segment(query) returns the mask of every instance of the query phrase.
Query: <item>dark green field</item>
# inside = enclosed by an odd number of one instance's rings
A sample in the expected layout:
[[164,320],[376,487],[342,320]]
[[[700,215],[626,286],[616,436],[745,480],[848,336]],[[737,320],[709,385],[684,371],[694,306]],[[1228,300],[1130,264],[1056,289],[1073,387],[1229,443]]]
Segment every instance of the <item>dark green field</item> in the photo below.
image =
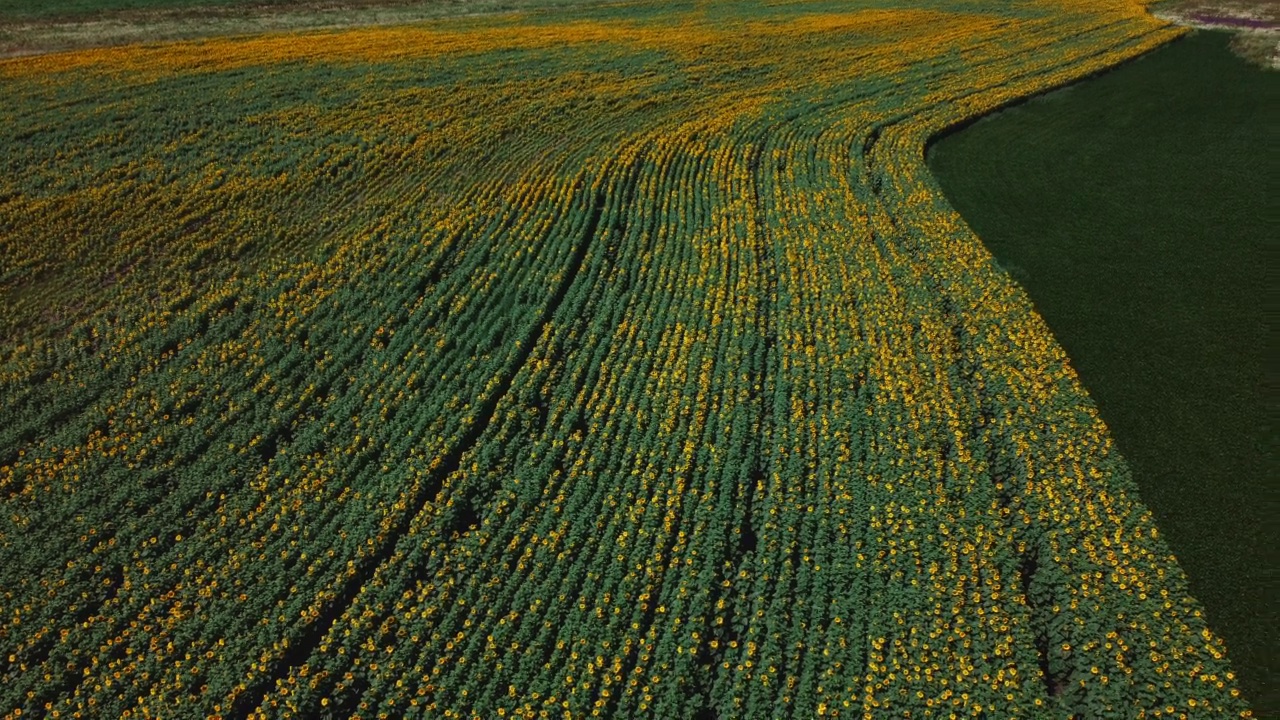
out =
[[930,149],[929,164],[950,199],[1006,270],[1026,288],[1095,399],[1159,524],[1209,615],[1210,625],[1224,637],[1246,694],[1261,717],[1280,716],[1276,563],[1280,532],[1276,517],[1275,346],[1269,322],[1278,308],[1269,273],[1277,241],[1278,202],[1280,73],[1253,68],[1227,51],[1228,35],[1202,31],[1098,78],[1027,102],[941,139]]

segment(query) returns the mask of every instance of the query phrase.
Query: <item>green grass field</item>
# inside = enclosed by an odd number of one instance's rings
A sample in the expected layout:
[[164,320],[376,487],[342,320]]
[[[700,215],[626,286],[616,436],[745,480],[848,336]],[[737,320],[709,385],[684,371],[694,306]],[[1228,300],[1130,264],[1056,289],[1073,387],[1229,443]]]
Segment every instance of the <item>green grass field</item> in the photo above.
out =
[[1246,692],[1264,718],[1280,715],[1276,564],[1280,527],[1276,522],[1275,347],[1269,322],[1278,310],[1268,272],[1276,249],[1280,134],[1273,111],[1280,106],[1280,74],[1255,68],[1228,52],[1228,35],[1199,32],[1098,78],[1017,106],[937,141],[928,160],[948,197],[1010,275],[1027,289],[1098,404],[1148,504],[1207,610],[1210,624],[1225,638]]

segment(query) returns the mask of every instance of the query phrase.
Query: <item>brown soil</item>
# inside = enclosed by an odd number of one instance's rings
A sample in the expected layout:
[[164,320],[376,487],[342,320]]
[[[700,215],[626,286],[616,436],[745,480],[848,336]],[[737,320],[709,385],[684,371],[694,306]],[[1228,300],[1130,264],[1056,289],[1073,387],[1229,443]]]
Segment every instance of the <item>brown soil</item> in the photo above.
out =
[[1272,69],[1280,69],[1280,0],[1173,0],[1153,7],[1155,15],[1178,24],[1209,29],[1227,30],[1235,33],[1231,46],[1236,53],[1250,62]]
[[[285,4],[118,11],[84,15],[23,20],[0,20],[0,58],[99,47],[186,40],[220,36],[402,24],[447,17],[515,12],[553,6],[545,0],[433,0],[426,2],[407,0],[299,0]],[[564,0],[561,5],[584,4],[595,0]]]

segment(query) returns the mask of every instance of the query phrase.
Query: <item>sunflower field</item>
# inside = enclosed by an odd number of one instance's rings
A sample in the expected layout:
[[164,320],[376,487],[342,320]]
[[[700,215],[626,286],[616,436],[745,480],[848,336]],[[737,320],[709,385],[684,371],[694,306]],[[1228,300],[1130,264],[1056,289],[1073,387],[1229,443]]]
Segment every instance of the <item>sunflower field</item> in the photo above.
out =
[[1134,0],[818,0],[679,2],[636,1],[386,27],[90,50],[0,61],[0,567],[0,718],[773,718],[808,717],[1163,718],[1250,717],[1229,663],[1068,360],[1028,300],[945,201],[924,165],[924,144],[943,129],[1138,56],[1179,36]]

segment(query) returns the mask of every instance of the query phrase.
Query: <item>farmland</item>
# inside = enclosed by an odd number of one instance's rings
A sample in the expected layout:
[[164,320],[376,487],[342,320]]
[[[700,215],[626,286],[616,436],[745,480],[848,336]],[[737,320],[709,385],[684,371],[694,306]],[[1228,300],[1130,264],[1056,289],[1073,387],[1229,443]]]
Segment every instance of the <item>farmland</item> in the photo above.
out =
[[411,24],[440,18],[522,12],[556,12],[580,5],[594,5],[622,0],[136,0],[8,0],[0,5],[0,58],[91,48],[195,40],[205,38]]
[[1276,216],[1276,200],[1259,180],[1276,162],[1280,140],[1268,109],[1280,105],[1280,73],[1254,68],[1231,54],[1225,33],[1196,33],[1101,77],[1048,95],[980,122],[933,145],[929,163],[950,199],[1003,266],[1025,286],[1095,400],[1158,523],[1189,576],[1193,594],[1205,604],[1212,627],[1226,638],[1246,693],[1265,717],[1279,714],[1276,616],[1265,589],[1280,531],[1268,518],[1266,498],[1274,496],[1275,439],[1267,426],[1275,395],[1264,390],[1272,349],[1260,340],[1277,309],[1266,278],[1266,256],[1276,237],[1266,218]]
[[626,3],[388,27],[81,51],[0,61],[0,411],[0,711],[3,717],[694,717],[1249,717],[1229,662],[1070,361],[1028,299],[950,206],[923,164],[926,141],[949,126],[1153,50],[1182,33],[1126,2],[867,2]]
[[[110,15],[122,12],[187,11],[205,12],[250,7],[282,7],[304,5],[309,0],[9,0],[0,12],[0,16],[30,20],[49,17],[62,18]],[[348,6],[368,5],[368,0],[353,0]]]

